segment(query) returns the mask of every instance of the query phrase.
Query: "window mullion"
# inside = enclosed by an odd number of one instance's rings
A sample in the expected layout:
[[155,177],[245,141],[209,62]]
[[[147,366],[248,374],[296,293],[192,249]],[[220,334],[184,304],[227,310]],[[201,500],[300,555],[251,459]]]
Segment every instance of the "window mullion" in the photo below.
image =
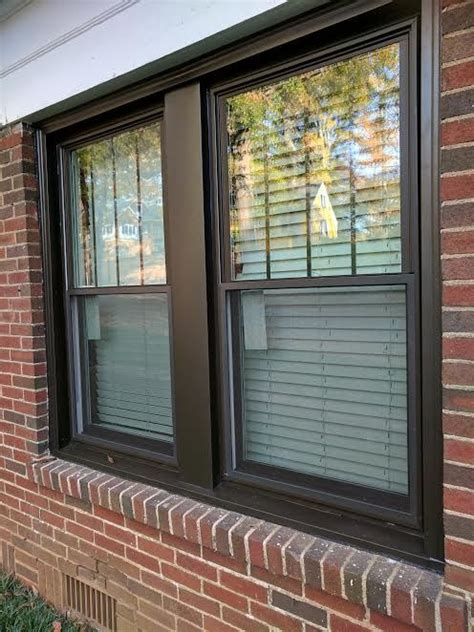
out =
[[183,480],[191,484],[209,488],[213,485],[208,329],[208,310],[206,278],[201,112],[200,84],[195,84],[168,93],[165,98],[164,152],[166,225],[170,284],[172,288],[172,321],[176,448],[179,467]]

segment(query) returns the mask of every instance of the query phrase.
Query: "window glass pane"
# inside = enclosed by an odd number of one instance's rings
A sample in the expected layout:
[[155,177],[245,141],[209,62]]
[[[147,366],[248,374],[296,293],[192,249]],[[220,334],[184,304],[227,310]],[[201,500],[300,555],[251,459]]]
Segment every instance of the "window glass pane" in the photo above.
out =
[[170,351],[167,294],[135,295],[111,295],[91,296],[79,298],[79,323],[84,323],[81,342],[83,370],[91,409],[91,423],[105,428],[171,442],[173,433],[170,363]]
[[166,283],[163,213],[161,153],[160,140],[160,123],[126,132],[76,150],[72,154],[73,193],[72,210],[72,233],[74,268],[74,282],[78,287],[97,286],[122,286]]
[[401,271],[400,224],[400,95],[399,44],[394,44],[362,55],[226,98],[228,141],[228,165],[232,278],[239,280],[330,275],[393,273]]
[[356,287],[243,291],[240,295],[240,326],[242,345],[240,352],[243,400],[243,459],[303,473],[331,478],[407,494],[407,384],[406,299],[404,286]]

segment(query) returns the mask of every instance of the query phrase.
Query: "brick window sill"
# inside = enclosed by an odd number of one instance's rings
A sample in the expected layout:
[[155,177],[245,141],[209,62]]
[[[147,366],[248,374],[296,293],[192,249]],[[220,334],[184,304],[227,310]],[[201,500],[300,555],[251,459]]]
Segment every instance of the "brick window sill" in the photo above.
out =
[[297,615],[317,605],[337,611],[343,610],[356,620],[365,620],[370,610],[371,623],[378,616],[388,617],[423,630],[467,630],[467,603],[464,595],[452,591],[444,585],[442,576],[428,570],[299,532],[295,530],[218,508],[139,483],[134,483],[56,458],[47,457],[29,465],[29,477],[42,486],[106,509],[161,533],[161,539],[171,544],[178,538],[207,562],[218,564],[263,583],[266,588],[268,605]]

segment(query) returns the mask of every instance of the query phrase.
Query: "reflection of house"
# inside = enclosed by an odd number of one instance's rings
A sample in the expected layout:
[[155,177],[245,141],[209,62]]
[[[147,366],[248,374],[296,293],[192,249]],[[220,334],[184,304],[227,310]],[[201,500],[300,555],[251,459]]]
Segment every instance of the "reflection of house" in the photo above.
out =
[[312,217],[313,231],[315,232],[319,229],[320,234],[326,237],[333,238],[337,238],[338,228],[338,222],[333,209],[325,183],[321,183],[318,188],[312,204]]
[[[129,206],[118,214],[117,222],[118,224],[118,238],[121,240],[139,240],[139,220],[138,213]],[[115,225],[110,223],[102,225],[102,238],[104,241],[115,240],[116,237],[115,232]]]

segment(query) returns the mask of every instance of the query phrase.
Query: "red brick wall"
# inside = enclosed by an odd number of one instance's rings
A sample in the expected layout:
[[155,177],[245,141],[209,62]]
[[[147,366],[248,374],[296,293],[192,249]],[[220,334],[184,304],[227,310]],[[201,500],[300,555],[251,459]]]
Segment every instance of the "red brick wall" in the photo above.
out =
[[66,605],[62,575],[74,576],[116,598],[118,631],[201,630],[266,632],[277,629],[297,632],[378,630],[403,631],[420,629],[456,632],[468,629],[469,591],[473,589],[474,548],[473,541],[474,351],[474,112],[473,107],[474,3],[446,0],[443,14],[441,125],[441,232],[443,283],[443,355],[446,569],[444,577],[399,562],[186,499],[140,484],[135,484],[48,457],[48,426],[45,353],[44,349],[41,265],[33,135],[29,128],[20,124],[0,131],[0,564],[33,586],[59,607]]
[[447,562],[445,573],[446,582],[465,589],[473,590],[474,548],[474,296],[474,3],[445,0],[442,16],[441,79],[441,99],[440,103],[441,173],[440,187],[441,207],[441,237],[443,296],[443,389],[444,471],[444,500],[445,554]]
[[39,455],[48,450],[48,431],[44,320],[42,308],[42,265],[38,224],[37,189],[35,157],[32,133],[20,126],[0,131],[0,386],[1,390],[0,407],[2,412],[0,426],[3,437],[0,454],[7,473],[25,475],[27,461],[31,454]]

